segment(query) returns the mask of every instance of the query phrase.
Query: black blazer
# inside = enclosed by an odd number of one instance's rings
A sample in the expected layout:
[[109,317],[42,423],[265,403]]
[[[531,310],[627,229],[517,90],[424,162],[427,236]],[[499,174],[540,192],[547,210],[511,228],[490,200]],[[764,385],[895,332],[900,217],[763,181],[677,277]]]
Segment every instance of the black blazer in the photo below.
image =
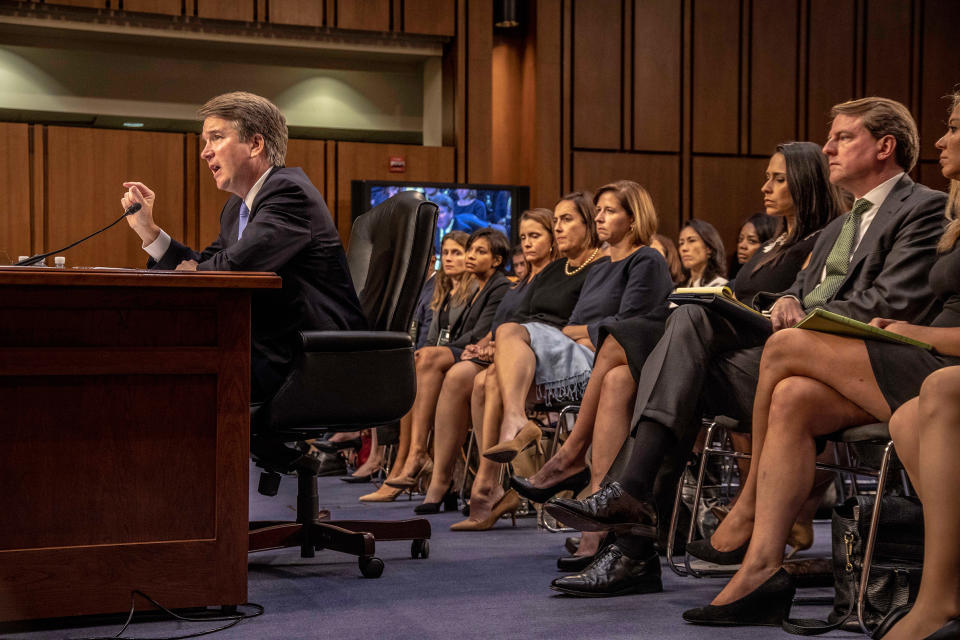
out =
[[512,283],[501,271],[497,270],[492,276],[451,329],[451,335],[455,337],[448,345],[453,347],[463,348],[480,340],[490,331],[497,308]]
[[283,280],[282,289],[257,292],[253,295],[251,312],[253,356],[265,359],[284,370],[296,355],[296,333],[301,330],[366,329],[366,321],[350,277],[342,245],[323,197],[300,168],[273,168],[255,198],[242,239],[237,240],[240,200],[235,194],[225,204],[220,217],[220,232],[215,242],[198,254],[175,239],[159,261],[150,260],[147,268],[174,269],[183,259],[197,260],[199,270],[276,272]]
[[[853,256],[845,279],[833,298],[823,305],[824,309],[866,322],[875,317],[887,317],[926,325],[936,314],[941,307],[928,282],[929,273],[936,258],[936,245],[944,229],[946,194],[915,183],[905,174],[897,183],[881,206]],[[778,297],[791,294],[800,300],[819,283],[826,259],[837,238],[848,213],[835,219],[822,230],[813,250],[808,268],[800,271],[790,289],[772,297],[767,294],[758,294],[757,303],[771,304]]]

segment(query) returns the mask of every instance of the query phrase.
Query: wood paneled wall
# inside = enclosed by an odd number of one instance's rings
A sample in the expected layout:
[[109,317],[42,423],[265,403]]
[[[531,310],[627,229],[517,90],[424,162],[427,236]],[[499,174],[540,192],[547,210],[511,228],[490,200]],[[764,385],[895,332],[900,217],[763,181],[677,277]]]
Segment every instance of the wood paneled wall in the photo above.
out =
[[456,16],[454,8],[455,0],[45,0],[45,4],[75,7],[118,10],[169,15],[184,15],[218,20],[267,22],[277,24],[375,31],[388,31],[447,36],[455,35]]
[[[62,247],[108,224],[119,215],[124,180],[140,181],[156,191],[155,215],[156,222],[173,237],[199,249],[214,241],[219,229],[219,212],[230,195],[217,190],[205,163],[199,159],[198,137],[194,134],[162,133],[0,123],[0,247],[11,259]],[[351,228],[350,182],[354,179],[392,179],[400,181],[454,181],[454,148],[369,144],[313,140],[289,140],[287,166],[300,166],[323,194],[345,243]],[[65,253],[68,266],[144,267],[147,257],[137,236],[123,223]],[[406,159],[406,173],[389,173],[389,159],[396,156]]]
[[[947,104],[942,98],[960,79],[960,52],[952,38],[956,3],[951,0],[534,0],[526,40],[536,42],[534,106],[539,126],[526,127],[515,142],[498,144],[494,163],[532,147],[534,160],[524,171],[532,184],[532,206],[550,206],[564,191],[595,188],[613,179],[630,178],[644,184],[654,197],[664,233],[675,234],[683,219],[693,216],[713,222],[731,247],[742,219],[761,208],[760,185],[768,156],[781,141],[800,140],[825,141],[830,107],[837,102],[867,95],[884,95],[904,102],[918,118],[923,152],[915,176],[932,187],[946,188],[946,181],[939,175],[933,143],[942,133]],[[494,91],[521,91],[526,81],[515,65],[495,68]],[[531,55],[520,44],[516,55]]]

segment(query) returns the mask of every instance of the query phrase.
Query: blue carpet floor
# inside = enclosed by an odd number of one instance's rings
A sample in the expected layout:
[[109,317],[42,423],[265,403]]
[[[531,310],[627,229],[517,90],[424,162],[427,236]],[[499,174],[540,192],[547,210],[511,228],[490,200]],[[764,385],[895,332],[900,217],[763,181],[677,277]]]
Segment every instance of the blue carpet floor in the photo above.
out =
[[[251,554],[249,561],[249,599],[266,607],[264,615],[209,637],[247,640],[336,638],[345,640],[542,638],[547,639],[654,639],[707,638],[711,640],[791,637],[777,628],[710,628],[687,625],[680,618],[683,610],[708,603],[724,584],[723,580],[678,578],[664,565],[664,593],[601,599],[579,599],[560,596],[547,587],[556,575],[555,558],[562,554],[565,535],[538,531],[534,518],[519,519],[515,529],[504,519],[492,532],[450,533],[448,526],[462,517],[457,513],[429,516],[434,529],[429,560],[410,558],[410,542],[381,542],[376,553],[387,564],[381,579],[362,579],[354,558],[325,551],[306,561],[294,549]],[[412,517],[413,502],[364,505],[355,499],[370,490],[372,485],[349,485],[336,478],[320,478],[321,506],[330,509],[335,519],[399,519]],[[120,628],[120,621],[67,619],[18,626],[0,633],[5,640],[32,640],[113,636]],[[251,466],[250,507],[251,519],[293,519],[296,481],[284,478],[278,497],[268,499],[256,493],[257,471]],[[207,623],[147,622],[133,624],[124,637],[153,638],[197,632],[215,625]],[[806,555],[829,553],[829,524],[816,524],[817,543]],[[827,606],[806,606],[793,608],[794,617],[821,617],[827,613]],[[824,638],[856,638],[853,634],[835,631]],[[801,596],[829,593],[803,590]]]

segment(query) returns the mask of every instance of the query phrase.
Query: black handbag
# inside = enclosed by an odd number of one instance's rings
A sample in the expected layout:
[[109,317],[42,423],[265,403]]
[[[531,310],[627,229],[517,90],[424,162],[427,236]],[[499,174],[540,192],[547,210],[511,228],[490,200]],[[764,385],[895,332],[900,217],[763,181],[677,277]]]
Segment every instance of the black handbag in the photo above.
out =
[[[919,588],[923,550],[923,522],[921,505],[916,499],[896,496],[883,497],[870,574],[864,600],[864,624],[873,630],[893,608],[914,601]],[[783,630],[798,635],[818,635],[836,629],[857,632],[862,632],[856,609],[865,550],[874,503],[874,496],[854,496],[834,509],[832,520],[832,553],[835,594],[833,608],[826,621],[807,619],[788,619],[783,622]]]

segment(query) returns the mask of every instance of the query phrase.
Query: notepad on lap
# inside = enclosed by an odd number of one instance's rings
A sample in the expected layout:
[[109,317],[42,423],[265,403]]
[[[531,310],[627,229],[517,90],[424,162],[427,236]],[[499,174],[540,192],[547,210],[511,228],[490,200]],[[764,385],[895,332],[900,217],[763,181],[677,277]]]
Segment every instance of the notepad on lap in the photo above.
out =
[[771,331],[770,320],[755,309],[737,300],[729,287],[724,286],[720,287],[707,287],[679,288],[668,297],[669,301],[678,305],[689,304],[698,304],[712,309],[732,322],[744,324],[756,330],[767,332]]
[[794,327],[804,329],[864,339],[878,340],[888,342],[906,344],[929,350],[934,348],[929,344],[900,335],[896,333],[875,327],[863,322],[837,314],[817,307]]

